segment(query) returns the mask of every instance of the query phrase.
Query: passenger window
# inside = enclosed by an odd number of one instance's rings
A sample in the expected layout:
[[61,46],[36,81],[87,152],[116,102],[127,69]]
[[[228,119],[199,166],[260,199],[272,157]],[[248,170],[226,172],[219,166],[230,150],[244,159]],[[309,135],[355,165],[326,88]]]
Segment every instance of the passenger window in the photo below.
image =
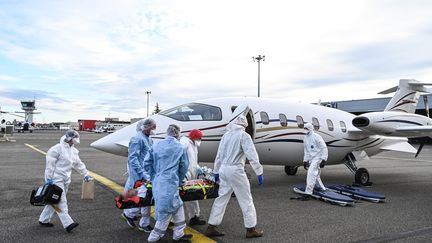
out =
[[332,121],[329,119],[326,120],[328,128],[329,131],[333,131],[334,130],[334,126]]
[[313,117],[312,119],[312,123],[314,127],[314,130],[319,130],[320,127],[319,122],[317,118]]
[[181,105],[171,109],[158,113],[161,115],[163,115],[179,121],[218,121],[222,120],[222,113],[220,108],[215,106],[208,105],[196,103],[191,103],[189,104]]
[[279,114],[280,123],[282,127],[286,127],[287,125],[287,120],[286,115],[281,113],[282,114]]
[[297,117],[296,115],[296,118],[297,124],[299,128],[304,128],[304,121],[302,117],[298,115]]
[[261,120],[263,125],[268,125],[269,123],[269,117],[267,113],[265,112],[260,112]]
[[345,133],[347,131],[345,122],[341,121],[340,122],[341,131]]

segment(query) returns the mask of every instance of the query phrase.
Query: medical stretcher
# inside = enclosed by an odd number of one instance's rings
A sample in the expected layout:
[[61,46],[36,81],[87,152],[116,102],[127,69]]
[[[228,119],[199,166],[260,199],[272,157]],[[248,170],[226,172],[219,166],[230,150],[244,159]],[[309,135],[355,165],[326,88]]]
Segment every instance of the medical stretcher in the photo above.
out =
[[[154,201],[152,193],[152,187],[151,183],[140,181],[136,181],[134,187],[135,188],[130,190],[123,195],[119,195],[115,197],[115,200],[117,208],[122,209],[150,206],[154,205]],[[179,195],[183,201],[189,201],[210,199],[218,197],[218,193],[219,185],[212,181],[205,179],[198,179],[194,180],[186,181],[179,189]],[[138,190],[143,189],[139,187],[145,187],[146,190],[144,198],[139,196]]]
[[386,201],[385,200],[385,196],[381,194],[376,192],[372,192],[359,187],[348,185],[329,184],[325,184],[325,187],[330,190],[340,194],[349,196],[355,199],[359,199],[377,203]]
[[[359,187],[349,185],[329,184],[325,184],[326,189],[325,191],[317,189],[314,189],[311,196],[318,199],[343,206],[352,205],[354,204],[355,200],[364,200],[377,203],[385,201],[385,196],[381,194],[376,192],[372,192]],[[301,194],[305,194],[305,185],[296,185],[293,189],[295,193]]]
[[[314,189],[311,196],[317,199],[318,199],[335,204],[342,206],[354,205],[354,201],[351,197],[334,192],[335,191],[325,190],[326,191]],[[293,187],[294,192],[304,195],[305,193],[305,188],[307,188],[303,185],[297,185]]]

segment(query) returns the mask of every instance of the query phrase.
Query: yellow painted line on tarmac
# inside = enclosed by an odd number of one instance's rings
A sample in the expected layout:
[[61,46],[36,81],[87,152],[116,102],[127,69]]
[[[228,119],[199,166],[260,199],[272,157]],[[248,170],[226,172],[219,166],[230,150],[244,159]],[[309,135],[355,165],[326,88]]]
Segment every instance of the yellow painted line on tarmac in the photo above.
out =
[[122,194],[124,190],[124,187],[109,179],[105,177],[95,173],[91,171],[88,171],[90,176],[94,178],[95,180],[108,187],[114,191],[119,194]]
[[186,227],[185,232],[187,234],[192,234],[193,236],[191,240],[192,242],[207,243],[216,243],[216,241],[215,241],[201,233],[190,227]]
[[[94,178],[95,180],[108,187],[117,193],[121,194],[123,191],[124,187],[123,187],[115,182],[103,176],[91,171],[88,171],[90,176]],[[188,227],[186,227],[185,232],[187,234],[191,234],[193,235],[192,242],[207,243],[214,243],[217,241],[211,240],[213,239],[207,237],[203,234],[192,228]],[[47,153],[39,149],[34,146],[29,144],[24,144],[28,147],[44,155],[48,154]],[[154,208],[152,205],[151,210],[151,214],[154,219]]]
[[25,144],[26,146],[44,155],[47,155],[47,153],[39,149],[34,146],[29,144]]

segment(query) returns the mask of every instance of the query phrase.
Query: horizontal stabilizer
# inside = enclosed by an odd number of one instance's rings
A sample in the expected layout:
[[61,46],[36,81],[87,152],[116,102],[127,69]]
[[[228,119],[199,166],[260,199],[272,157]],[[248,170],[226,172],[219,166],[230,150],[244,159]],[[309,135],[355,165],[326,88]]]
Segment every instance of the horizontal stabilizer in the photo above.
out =
[[377,94],[386,94],[393,93],[397,91],[398,86],[394,86],[394,87],[388,89],[380,92]]
[[396,143],[388,145],[379,148],[383,150],[397,151],[402,152],[411,153],[415,154],[417,151],[412,145],[407,142],[401,142],[403,141]]
[[432,93],[432,89],[424,87],[424,86],[428,86],[432,85],[432,83],[425,83],[419,82],[421,83],[413,82],[409,82],[408,84],[415,90],[422,92],[428,93]]
[[[406,85],[412,89],[413,90],[421,92],[432,93],[432,89],[430,89],[423,86],[428,86],[432,85],[432,83],[427,83],[418,81],[414,79],[412,80],[403,80],[406,81]],[[397,91],[399,86],[395,86],[393,87],[388,89],[380,92],[377,94],[387,94],[392,93]]]
[[431,85],[432,85],[432,83],[418,82],[409,82],[409,85],[416,86]]

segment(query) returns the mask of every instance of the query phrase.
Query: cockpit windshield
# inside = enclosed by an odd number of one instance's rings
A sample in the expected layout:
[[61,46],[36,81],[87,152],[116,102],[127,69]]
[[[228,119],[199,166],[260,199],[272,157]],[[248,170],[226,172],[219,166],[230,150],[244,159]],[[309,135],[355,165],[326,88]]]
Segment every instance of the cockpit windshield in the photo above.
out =
[[222,120],[222,113],[220,108],[215,106],[208,105],[196,103],[189,103],[191,104],[186,104],[178,106],[160,113],[158,114],[163,115],[179,121],[218,121]]

